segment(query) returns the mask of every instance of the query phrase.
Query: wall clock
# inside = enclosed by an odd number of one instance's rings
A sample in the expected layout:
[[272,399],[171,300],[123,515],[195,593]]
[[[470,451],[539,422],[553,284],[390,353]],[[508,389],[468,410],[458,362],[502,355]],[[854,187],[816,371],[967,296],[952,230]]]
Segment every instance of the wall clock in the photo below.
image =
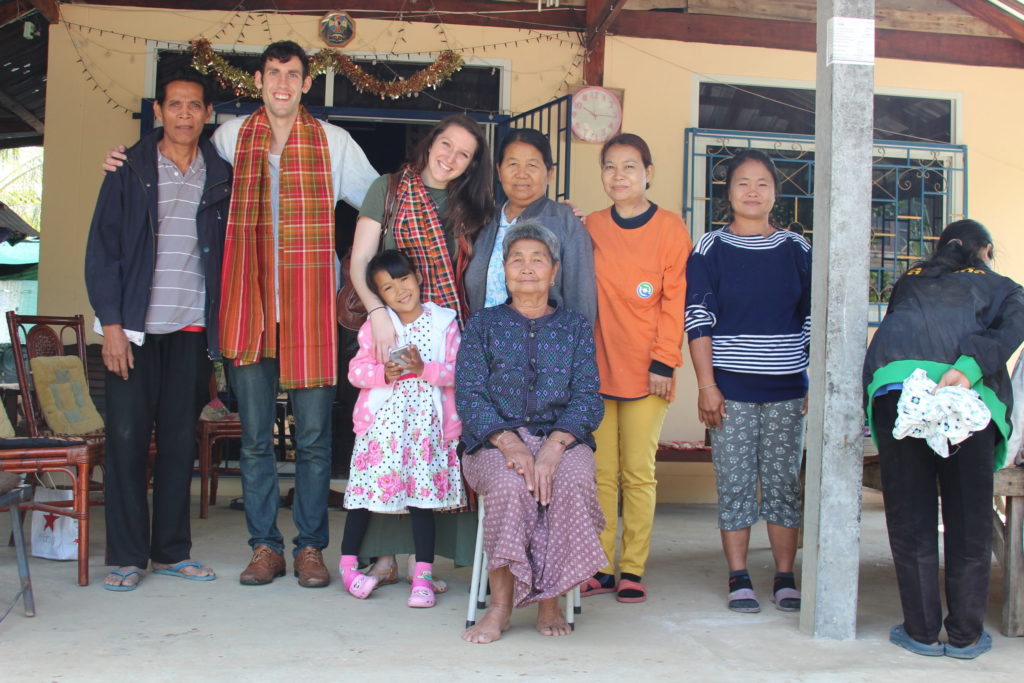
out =
[[620,130],[623,115],[621,102],[615,94],[604,88],[596,86],[589,86],[581,89],[572,96],[571,127],[573,133],[578,139],[588,142],[604,142],[613,136]]

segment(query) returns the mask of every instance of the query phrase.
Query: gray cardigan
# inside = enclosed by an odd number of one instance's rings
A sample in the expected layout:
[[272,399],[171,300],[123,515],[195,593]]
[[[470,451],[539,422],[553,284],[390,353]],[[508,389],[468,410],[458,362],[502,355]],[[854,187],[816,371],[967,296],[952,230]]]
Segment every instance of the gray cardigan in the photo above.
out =
[[[560,265],[551,295],[561,306],[577,311],[594,324],[597,310],[596,289],[592,243],[586,228],[567,205],[542,197],[526,207],[518,220],[536,220],[552,231],[560,242]],[[499,223],[499,216],[497,212],[492,220],[481,229],[474,242],[472,256],[464,275],[464,285],[471,314],[483,308],[485,297],[488,264],[494,245]]]

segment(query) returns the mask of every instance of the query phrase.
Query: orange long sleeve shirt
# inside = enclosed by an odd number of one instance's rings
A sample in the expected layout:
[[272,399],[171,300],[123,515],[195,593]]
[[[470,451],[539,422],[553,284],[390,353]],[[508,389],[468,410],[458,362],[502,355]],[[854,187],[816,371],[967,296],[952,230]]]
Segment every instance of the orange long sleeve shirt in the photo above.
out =
[[672,368],[681,366],[686,282],[685,267],[692,245],[686,225],[679,215],[659,208],[647,223],[637,228],[625,229],[616,224],[610,207],[589,215],[585,223],[593,242],[597,289],[598,312],[595,327],[597,361],[601,383],[600,393],[610,398],[633,399],[648,395],[650,361],[658,361]]

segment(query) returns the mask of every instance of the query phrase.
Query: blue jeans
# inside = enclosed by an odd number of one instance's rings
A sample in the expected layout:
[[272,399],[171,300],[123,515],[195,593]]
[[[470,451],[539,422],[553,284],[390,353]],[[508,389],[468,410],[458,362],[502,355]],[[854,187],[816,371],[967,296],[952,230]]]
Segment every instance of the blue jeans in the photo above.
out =
[[[242,432],[240,465],[245,510],[250,546],[266,545],[283,554],[284,542],[276,523],[280,499],[277,476],[277,464],[273,447],[273,431],[279,372],[278,359],[264,358],[259,363],[230,367],[230,380],[238,401]],[[331,412],[336,386],[288,390],[295,422],[296,460],[295,493],[292,510],[298,534],[293,540],[295,554],[307,545],[323,550],[329,544],[327,506],[330,482],[332,425]]]

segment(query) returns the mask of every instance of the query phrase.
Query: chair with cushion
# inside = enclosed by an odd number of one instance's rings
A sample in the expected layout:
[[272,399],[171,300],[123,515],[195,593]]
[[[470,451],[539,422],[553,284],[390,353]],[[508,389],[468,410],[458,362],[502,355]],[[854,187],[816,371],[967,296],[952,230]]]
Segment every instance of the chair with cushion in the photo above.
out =
[[[84,317],[21,316],[12,311],[6,314],[17,372],[28,439],[0,439],[0,471],[36,474],[62,472],[71,478],[72,501],[63,502],[29,502],[22,509],[40,510],[77,519],[79,524],[78,585],[88,585],[89,504],[102,504],[102,500],[90,500],[90,478],[93,468],[102,464],[104,448],[102,421],[91,400],[85,375],[85,344]],[[77,355],[65,355],[64,338],[74,336],[71,346]]]

